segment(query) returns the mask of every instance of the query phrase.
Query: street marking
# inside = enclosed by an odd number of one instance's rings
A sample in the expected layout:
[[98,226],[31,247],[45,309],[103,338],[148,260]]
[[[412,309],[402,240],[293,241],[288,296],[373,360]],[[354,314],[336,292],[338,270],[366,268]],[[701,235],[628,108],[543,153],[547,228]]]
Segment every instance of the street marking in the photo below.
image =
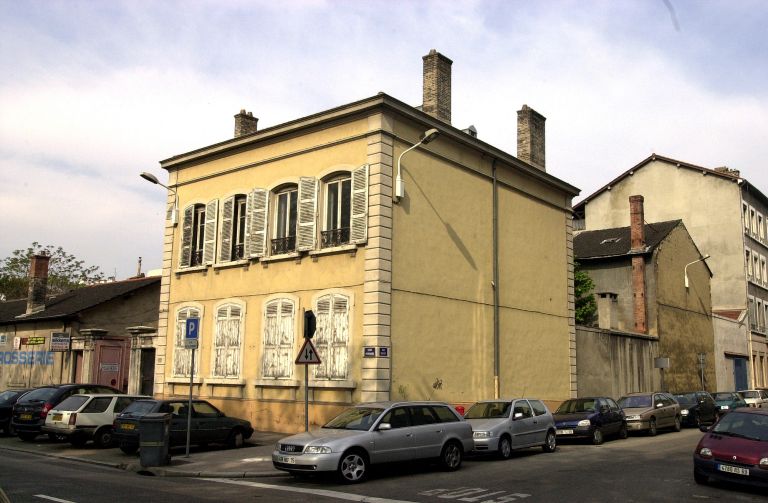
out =
[[246,463],[253,462],[258,462],[271,461],[271,456],[270,458],[264,457],[255,457],[253,458],[246,458],[241,460],[241,461]]
[[342,500],[366,503],[417,503],[411,501],[382,498],[345,493],[336,491],[315,489],[310,489],[295,487],[275,485],[253,482],[237,480],[203,478],[202,480],[266,489],[316,495],[339,499]]
[[39,498],[53,501],[61,503],[76,503],[69,500],[66,500],[45,495],[39,494],[37,495],[33,495],[38,498]]
[[[509,503],[518,501],[531,496],[530,494],[518,493],[508,493],[505,491],[494,491],[489,493],[490,489],[481,488],[459,487],[460,488],[448,489],[443,488],[424,491],[417,494],[421,495],[430,496],[435,496],[442,499],[455,499],[459,501],[473,503]],[[497,497],[494,495],[503,495]]]

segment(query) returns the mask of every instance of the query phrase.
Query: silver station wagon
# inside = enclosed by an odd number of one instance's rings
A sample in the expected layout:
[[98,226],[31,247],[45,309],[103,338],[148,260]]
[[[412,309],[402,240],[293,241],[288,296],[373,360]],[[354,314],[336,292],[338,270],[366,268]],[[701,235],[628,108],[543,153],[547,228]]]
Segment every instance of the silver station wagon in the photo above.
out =
[[318,430],[298,434],[281,439],[277,444],[272,456],[273,464],[277,469],[295,473],[336,472],[344,483],[356,483],[364,480],[373,464],[432,458],[438,460],[443,469],[450,471],[456,470],[460,467],[465,452],[471,451],[473,446],[472,427],[450,405],[439,402],[380,402],[362,404],[346,410]]

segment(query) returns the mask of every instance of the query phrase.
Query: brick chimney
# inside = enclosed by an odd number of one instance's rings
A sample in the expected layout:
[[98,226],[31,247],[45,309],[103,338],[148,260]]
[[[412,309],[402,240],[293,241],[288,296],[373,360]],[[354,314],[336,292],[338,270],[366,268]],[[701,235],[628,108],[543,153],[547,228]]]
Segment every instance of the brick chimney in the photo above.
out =
[[647,334],[647,317],[645,271],[645,259],[643,253],[646,247],[644,228],[644,198],[640,195],[634,195],[629,197],[630,209],[630,231],[632,262],[632,279],[633,301],[634,331]]
[[451,70],[452,60],[432,49],[429,54],[423,57],[423,99],[422,110],[427,113],[446,123],[450,124],[451,120]]
[[242,108],[240,112],[234,116],[235,119],[234,138],[254,133],[257,131],[258,118],[254,117],[253,116],[252,112],[247,112]]
[[32,255],[30,263],[28,297],[26,314],[33,314],[44,310],[47,291],[48,268],[50,257],[47,255]]
[[545,165],[545,124],[546,118],[531,108],[524,104],[521,110],[517,112],[518,116],[517,129],[517,157],[522,160],[546,172]]

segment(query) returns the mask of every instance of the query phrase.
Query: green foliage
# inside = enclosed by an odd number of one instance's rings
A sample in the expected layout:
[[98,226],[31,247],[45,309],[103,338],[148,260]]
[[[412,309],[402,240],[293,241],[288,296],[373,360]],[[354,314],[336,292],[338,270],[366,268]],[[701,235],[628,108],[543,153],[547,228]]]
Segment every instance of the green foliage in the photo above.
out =
[[597,309],[596,301],[593,294],[591,293],[594,288],[594,283],[586,272],[581,269],[580,264],[576,261],[574,270],[575,302],[575,318],[576,324],[583,325],[589,325],[594,323],[596,319]]
[[0,261],[0,299],[4,296],[6,300],[26,298],[28,293],[30,260],[34,254],[46,254],[50,256],[49,269],[47,285],[49,295],[54,296],[103,280],[104,276],[97,266],[85,266],[83,261],[67,253],[60,247],[55,247],[51,245],[43,246],[34,241],[30,247],[13,251],[11,255]]

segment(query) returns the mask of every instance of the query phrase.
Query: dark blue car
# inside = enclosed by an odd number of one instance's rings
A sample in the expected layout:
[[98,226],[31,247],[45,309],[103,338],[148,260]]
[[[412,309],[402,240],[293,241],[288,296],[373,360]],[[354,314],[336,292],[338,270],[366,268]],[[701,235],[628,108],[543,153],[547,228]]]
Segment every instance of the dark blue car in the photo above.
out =
[[604,397],[587,397],[568,400],[561,404],[555,412],[554,417],[558,440],[572,438],[588,438],[596,445],[602,444],[606,436],[616,436],[624,440],[628,436],[625,416],[623,411],[612,398]]

